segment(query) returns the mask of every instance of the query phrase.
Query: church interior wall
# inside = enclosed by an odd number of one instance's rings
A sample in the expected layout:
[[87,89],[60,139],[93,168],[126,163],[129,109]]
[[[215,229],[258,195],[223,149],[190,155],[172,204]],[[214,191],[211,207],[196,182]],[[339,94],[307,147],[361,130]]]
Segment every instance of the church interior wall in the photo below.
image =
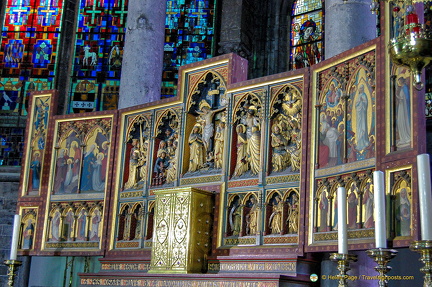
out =
[[[415,155],[425,149],[420,130],[414,129],[420,140],[407,145],[398,145],[401,134],[389,139],[385,132],[392,119],[376,112],[392,108],[389,102],[379,99],[378,92],[385,90],[382,52],[378,47],[379,38],[308,69],[244,81],[247,64],[239,57],[231,54],[189,65],[182,69],[181,97],[117,111],[81,114],[70,116],[55,116],[50,109],[54,108],[55,92],[35,93],[33,99],[32,110],[28,123],[27,142],[46,141],[46,147],[40,153],[46,150],[44,170],[39,187],[34,190],[34,178],[30,167],[38,145],[30,145],[26,151],[23,173],[27,179],[21,182],[19,203],[22,222],[21,254],[36,256],[69,256],[106,255],[101,261],[104,273],[81,274],[82,278],[105,276],[127,258],[138,261],[137,270],[151,270],[150,253],[155,228],[153,224],[155,192],[189,186],[213,191],[215,198],[212,249],[208,257],[211,271],[232,269],[231,261],[246,256],[256,264],[266,256],[279,257],[282,253],[283,260],[299,260],[310,253],[336,251],[337,245],[336,218],[319,206],[327,205],[336,208],[333,194],[337,186],[345,185],[356,203],[349,220],[350,250],[362,250],[373,247],[373,229],[366,215],[370,213],[364,199],[372,184],[371,173],[378,165],[385,170],[391,207],[398,208],[404,195],[414,217],[405,225],[389,210],[390,237],[394,247],[405,247],[418,236],[417,207],[413,202],[416,192],[416,169],[413,164]],[[362,94],[370,104],[363,115],[372,121],[367,126],[365,142],[353,136],[360,133],[359,112],[351,110]],[[332,155],[330,151],[333,147],[323,139],[326,147],[319,147],[319,136],[337,124],[332,133],[344,134],[345,146]],[[397,147],[397,155],[376,153],[377,145],[383,148],[391,144]],[[56,184],[56,175],[63,172],[70,181]],[[295,267],[285,274],[300,275]],[[65,161],[66,168],[60,169],[58,161]],[[422,117],[413,115],[410,121],[415,122]],[[74,171],[72,162],[78,163],[79,169]],[[34,228],[30,238],[27,228]],[[94,158],[86,163],[86,156]],[[413,108],[421,109],[413,102]]]

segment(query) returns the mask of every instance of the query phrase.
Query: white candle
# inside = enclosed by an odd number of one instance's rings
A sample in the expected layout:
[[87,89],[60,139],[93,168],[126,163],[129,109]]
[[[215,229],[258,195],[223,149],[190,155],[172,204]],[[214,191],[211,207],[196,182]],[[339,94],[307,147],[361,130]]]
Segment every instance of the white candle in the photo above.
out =
[[418,176],[419,194],[420,212],[421,234],[421,240],[432,240],[432,207],[431,186],[430,169],[429,154],[421,154],[417,156]]
[[17,258],[17,252],[19,235],[21,222],[21,216],[16,214],[14,217],[14,221],[12,238],[10,256],[10,260],[16,260]]
[[387,248],[386,223],[386,219],[385,198],[384,175],[383,171],[373,171],[374,195],[374,209],[375,231],[375,244],[376,248]]
[[343,187],[338,187],[337,193],[338,209],[338,253],[342,254],[346,254],[348,253],[347,230],[347,204],[346,189]]

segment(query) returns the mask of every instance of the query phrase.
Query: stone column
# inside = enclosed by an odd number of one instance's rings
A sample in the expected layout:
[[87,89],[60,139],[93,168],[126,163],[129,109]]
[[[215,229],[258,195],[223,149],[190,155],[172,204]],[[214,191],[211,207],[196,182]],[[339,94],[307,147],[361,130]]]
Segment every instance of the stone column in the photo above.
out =
[[124,108],[155,101],[160,99],[163,62],[163,52],[165,29],[166,1],[154,0],[130,0],[129,3],[126,29],[125,44],[122,65],[122,72],[120,86],[119,108]]
[[234,0],[232,1],[222,1],[222,16],[219,47],[218,51],[220,54],[235,53],[246,59],[250,56],[251,52],[252,30],[252,26],[246,24],[251,21],[252,21],[251,4],[249,0]]
[[375,38],[376,36],[376,15],[371,13],[370,8],[371,0],[347,0],[345,4],[343,0],[325,0],[325,58],[327,59],[359,45]]

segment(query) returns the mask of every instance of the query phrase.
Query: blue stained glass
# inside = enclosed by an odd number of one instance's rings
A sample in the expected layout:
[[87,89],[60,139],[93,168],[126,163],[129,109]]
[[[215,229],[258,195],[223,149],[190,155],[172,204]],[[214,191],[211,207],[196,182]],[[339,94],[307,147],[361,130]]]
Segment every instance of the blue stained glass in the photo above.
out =
[[192,1],[179,0],[177,1],[167,1],[167,8],[165,26],[164,67],[162,89],[162,97],[167,97],[174,96],[176,92],[177,78],[178,70],[180,66],[209,58],[213,56],[214,36],[214,14],[216,1],[212,1],[192,0]]

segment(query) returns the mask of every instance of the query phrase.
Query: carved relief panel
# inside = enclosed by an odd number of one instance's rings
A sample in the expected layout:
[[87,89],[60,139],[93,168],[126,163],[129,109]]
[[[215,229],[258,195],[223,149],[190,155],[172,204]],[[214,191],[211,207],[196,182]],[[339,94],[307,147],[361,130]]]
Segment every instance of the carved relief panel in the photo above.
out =
[[262,137],[264,129],[264,100],[266,93],[263,89],[260,89],[233,95],[234,102],[232,120],[233,125],[232,127],[230,177],[233,179],[252,178],[256,178],[262,170],[264,151],[262,145]]
[[152,114],[149,112],[145,113],[140,113],[128,115],[125,117],[124,122],[125,126],[123,131],[124,133],[123,137],[124,141],[122,144],[124,153],[123,156],[124,160],[122,164],[124,165],[122,170],[123,176],[120,185],[121,190],[124,191],[143,190],[148,180],[148,169],[150,165],[149,160],[149,155],[151,144],[151,136]]
[[182,133],[181,129],[182,123],[182,109],[179,107],[173,107],[166,109],[156,111],[156,121],[154,127],[154,144],[152,160],[153,166],[151,173],[152,186],[158,186],[165,187],[172,186],[178,181],[179,173],[178,169],[181,149],[180,146],[180,137]]
[[187,103],[187,119],[185,133],[186,140],[184,154],[184,177],[203,176],[222,173],[224,154],[224,142],[226,129],[227,115],[227,109],[229,102],[226,93],[226,80],[220,71],[208,71],[201,75],[198,81],[192,86]]

